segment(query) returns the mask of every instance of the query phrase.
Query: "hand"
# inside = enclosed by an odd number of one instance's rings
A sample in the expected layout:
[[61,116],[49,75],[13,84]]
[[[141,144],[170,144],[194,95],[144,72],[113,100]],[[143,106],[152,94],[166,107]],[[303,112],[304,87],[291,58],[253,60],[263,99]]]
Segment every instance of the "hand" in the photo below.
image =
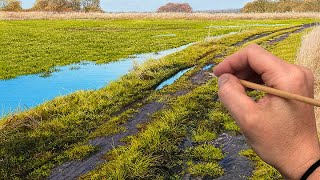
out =
[[261,159],[273,166],[287,179],[300,179],[307,169],[320,158],[320,150],[319,141],[317,135],[314,107],[297,101],[284,99],[273,95],[268,95],[256,102],[246,95],[245,89],[240,83],[239,79],[243,79],[258,83],[263,83],[270,87],[297,94],[313,98],[314,94],[314,79],[312,73],[308,70],[299,66],[289,64],[273,55],[257,45],[250,45],[227,58],[214,69],[214,74],[219,77],[219,95],[220,99],[234,118],[246,137],[248,142]]

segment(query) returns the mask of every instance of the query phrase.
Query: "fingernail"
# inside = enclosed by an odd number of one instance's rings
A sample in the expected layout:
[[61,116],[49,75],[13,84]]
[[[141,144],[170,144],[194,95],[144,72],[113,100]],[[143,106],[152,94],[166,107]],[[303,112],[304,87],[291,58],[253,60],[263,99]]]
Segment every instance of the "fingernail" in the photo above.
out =
[[220,88],[221,87],[229,80],[229,76],[227,75],[221,75],[218,80],[218,84]]

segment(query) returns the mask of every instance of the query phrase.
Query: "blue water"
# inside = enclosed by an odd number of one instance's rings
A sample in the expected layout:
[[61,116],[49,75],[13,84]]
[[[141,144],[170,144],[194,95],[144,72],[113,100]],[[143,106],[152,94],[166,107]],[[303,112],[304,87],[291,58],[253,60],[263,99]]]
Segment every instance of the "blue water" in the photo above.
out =
[[164,88],[166,86],[173,84],[173,83],[187,72],[192,69],[194,68],[192,66],[191,68],[185,69],[179,72],[173,76],[161,83],[156,89],[156,90],[160,90]]
[[136,63],[140,64],[149,59],[159,59],[170,54],[183,50],[194,43],[156,53],[154,53],[135,55],[130,58],[123,59],[119,61],[106,64],[96,64],[93,62],[86,61],[76,64],[55,68],[59,70],[53,73],[48,77],[41,77],[39,74],[35,75],[31,75],[21,76],[14,79],[6,80],[0,80],[0,117],[15,112],[25,110],[38,105],[48,100],[50,100],[58,96],[69,94],[79,90],[95,90],[104,87],[112,81],[116,80],[130,71]]
[[211,64],[204,66],[202,69],[205,71],[207,71],[211,69],[214,65],[215,64]]

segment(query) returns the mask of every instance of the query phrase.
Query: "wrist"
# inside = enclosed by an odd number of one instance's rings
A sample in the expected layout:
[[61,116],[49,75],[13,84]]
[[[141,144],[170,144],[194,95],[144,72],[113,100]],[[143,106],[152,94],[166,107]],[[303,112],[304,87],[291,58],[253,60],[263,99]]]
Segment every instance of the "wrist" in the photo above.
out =
[[[309,146],[309,148],[304,148],[299,151],[296,151],[296,153],[292,154],[289,164],[288,162],[282,167],[287,167],[284,169],[280,170],[281,173],[285,179],[293,180],[300,179],[313,164],[317,162],[320,158],[320,150],[319,145],[320,144],[316,143],[312,145],[314,146]],[[315,174],[319,174],[319,168],[317,168]],[[314,176],[313,172],[311,176]],[[319,179],[319,176],[316,178]]]
[[320,167],[319,167],[309,176],[308,180],[319,180],[320,174]]

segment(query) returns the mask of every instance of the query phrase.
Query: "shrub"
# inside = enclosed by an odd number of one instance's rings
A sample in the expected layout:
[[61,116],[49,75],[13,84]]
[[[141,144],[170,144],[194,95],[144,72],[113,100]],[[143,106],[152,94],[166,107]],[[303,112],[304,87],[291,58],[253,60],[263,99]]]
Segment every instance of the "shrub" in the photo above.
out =
[[161,7],[156,11],[158,12],[182,12],[191,13],[193,10],[191,6],[187,3],[169,3]]
[[320,1],[318,0],[308,0],[304,1],[298,0],[281,0],[277,1],[267,0],[256,0],[253,2],[247,3],[240,12],[247,13],[254,13],[275,12],[319,12],[320,10]]
[[241,11],[241,12],[246,13],[255,13],[270,12],[274,12],[276,9],[276,3],[272,1],[268,0],[256,0],[256,1],[248,3],[247,3]]
[[21,11],[22,9],[21,5],[21,1],[19,0],[1,0],[0,2],[0,6],[1,10],[6,11]]
[[76,11],[80,11],[82,10],[86,12],[92,12],[92,11],[96,12],[100,12],[102,11],[100,7],[100,0],[37,0],[32,9],[32,10],[37,11],[50,11],[57,12]]
[[82,0],[83,11],[84,10],[86,12],[100,12],[102,11],[100,5],[100,0]]

